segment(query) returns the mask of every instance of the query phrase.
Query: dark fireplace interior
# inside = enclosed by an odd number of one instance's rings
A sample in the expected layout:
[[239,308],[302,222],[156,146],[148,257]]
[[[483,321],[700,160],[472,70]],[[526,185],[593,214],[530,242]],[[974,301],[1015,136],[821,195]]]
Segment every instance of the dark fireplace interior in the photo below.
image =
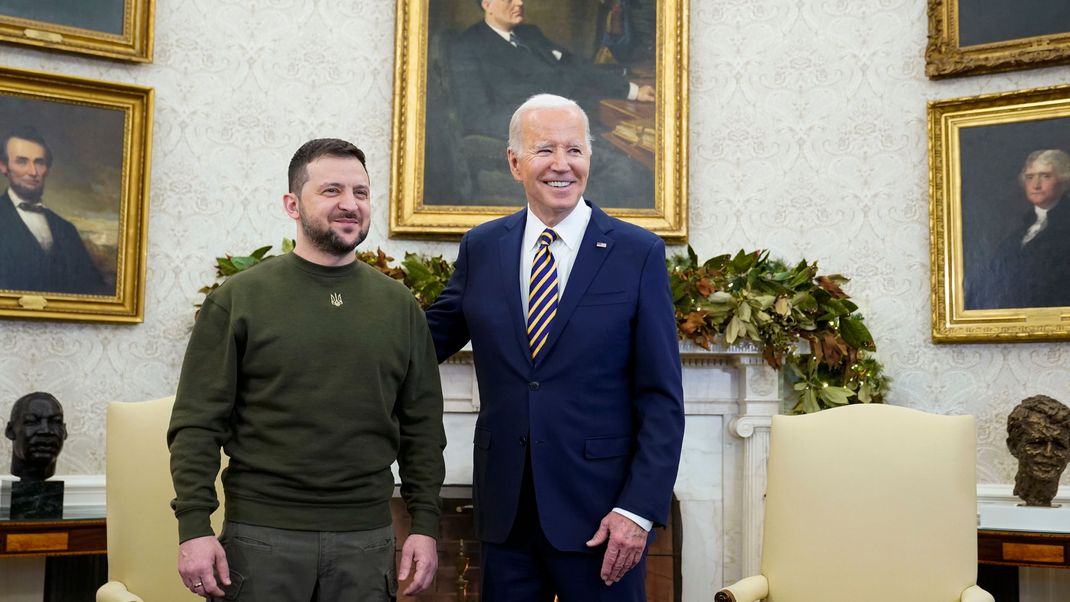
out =
[[[407,586],[407,582],[400,583],[398,600],[418,600],[422,602],[475,602],[479,601],[480,561],[479,542],[474,538],[470,486],[445,486],[442,493],[443,503],[441,536],[438,542],[439,566],[434,585],[431,590],[417,597],[408,597],[400,594]],[[679,602],[681,598],[680,552],[682,533],[674,526],[679,524],[679,503],[674,497],[670,523],[664,530],[658,530],[657,537],[648,554],[646,587],[648,602]],[[409,520],[402,501],[395,497],[391,503],[400,557],[400,547],[409,530]]]

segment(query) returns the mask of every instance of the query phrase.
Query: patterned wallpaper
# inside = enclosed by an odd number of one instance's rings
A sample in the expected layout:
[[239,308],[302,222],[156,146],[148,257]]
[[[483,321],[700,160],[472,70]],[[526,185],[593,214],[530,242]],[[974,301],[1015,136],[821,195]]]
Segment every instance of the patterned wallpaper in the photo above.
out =
[[[926,101],[1062,83],[1070,77],[1070,67],[931,82],[924,78],[925,0],[697,0],[691,3],[691,243],[701,257],[761,246],[786,259],[816,259],[825,272],[842,272],[854,279],[847,287],[864,311],[894,385],[890,402],[941,413],[971,413],[979,419],[979,483],[1011,483],[1016,465],[1004,446],[1006,413],[1023,397],[1041,392],[1070,403],[1070,348],[1067,344],[967,345],[934,346],[930,341]],[[376,205],[369,247],[379,245],[396,257],[410,250],[455,256],[454,244],[393,240],[386,238],[395,0],[357,0],[341,3],[318,0],[157,0],[156,53],[152,65],[130,65],[6,46],[0,47],[0,64],[156,87],[145,323],[131,327],[0,320],[0,405],[5,415],[15,397],[32,390],[51,390],[65,405],[70,433],[58,470],[59,474],[96,474],[104,471],[104,415],[108,400],[137,401],[173,393],[200,286],[212,280],[212,257],[227,252],[244,252],[293,234],[293,226],[280,209],[287,161],[295,148],[310,137],[339,136],[354,140],[367,151]],[[0,437],[0,456],[6,464],[10,442]]]

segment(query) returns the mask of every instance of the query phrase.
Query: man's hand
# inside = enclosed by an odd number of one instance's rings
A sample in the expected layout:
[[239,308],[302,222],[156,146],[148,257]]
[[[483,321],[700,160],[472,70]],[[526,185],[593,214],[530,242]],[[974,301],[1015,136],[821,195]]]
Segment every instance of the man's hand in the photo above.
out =
[[597,547],[608,540],[607,549],[605,553],[600,573],[602,580],[609,586],[617,582],[640,561],[646,546],[648,534],[642,527],[623,515],[611,511],[601,520],[599,528],[591,539],[585,544],[589,547]]
[[[182,542],[179,547],[178,569],[183,582],[191,592],[206,598],[210,596],[222,598],[224,594],[220,586],[230,586],[229,568],[225,553],[219,541],[213,536],[203,536]],[[217,582],[215,575],[220,575],[221,584]]]
[[415,573],[409,587],[402,593],[406,596],[416,595],[428,589],[437,571],[438,562],[436,540],[426,535],[411,534],[406,539],[403,545],[398,577],[400,581],[408,578],[410,571],[415,563]]
[[656,99],[655,88],[650,85],[641,85],[639,87],[636,100],[640,102],[654,102]]

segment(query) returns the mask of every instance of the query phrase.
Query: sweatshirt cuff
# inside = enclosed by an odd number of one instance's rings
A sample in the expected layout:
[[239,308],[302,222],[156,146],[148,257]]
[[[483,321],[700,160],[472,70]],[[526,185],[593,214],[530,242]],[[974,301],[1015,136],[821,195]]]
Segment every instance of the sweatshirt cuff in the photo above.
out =
[[440,518],[438,513],[426,510],[418,510],[411,513],[411,521],[410,534],[417,534],[429,536],[437,540],[439,538]]
[[215,535],[210,520],[211,512],[193,510],[184,513],[178,517],[179,535],[179,543],[199,537]]

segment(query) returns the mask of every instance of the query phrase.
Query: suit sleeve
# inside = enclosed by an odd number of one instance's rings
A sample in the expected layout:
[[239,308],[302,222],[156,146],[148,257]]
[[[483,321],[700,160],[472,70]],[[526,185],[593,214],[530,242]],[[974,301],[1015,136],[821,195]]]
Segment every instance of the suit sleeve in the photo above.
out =
[[684,427],[684,412],[681,368],[676,326],[665,260],[664,243],[658,238],[648,252],[641,272],[633,351],[633,406],[637,419],[637,445],[627,479],[618,500],[617,506],[662,525],[666,524],[680,457]]
[[556,51],[562,54],[558,61],[562,67],[561,72],[567,79],[578,100],[598,100],[604,98],[627,98],[631,83],[620,72],[580,60],[566,49],[554,43],[537,27],[524,28],[525,35],[537,38],[537,43],[545,48],[545,52]]
[[454,272],[446,287],[426,311],[426,319],[434,344],[437,360],[441,363],[453,355],[468,343],[470,339],[468,327],[463,311],[463,301],[467,275],[468,236],[466,235],[461,242]]

